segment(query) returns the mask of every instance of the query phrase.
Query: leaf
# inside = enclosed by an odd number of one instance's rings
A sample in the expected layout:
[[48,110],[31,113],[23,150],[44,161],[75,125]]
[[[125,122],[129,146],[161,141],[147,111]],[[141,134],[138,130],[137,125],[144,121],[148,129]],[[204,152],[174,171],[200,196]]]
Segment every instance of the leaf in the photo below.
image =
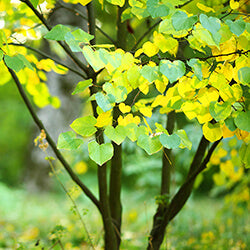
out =
[[238,71],[238,75],[239,81],[243,84],[249,84],[250,82],[250,67],[242,67],[244,68],[240,68]]
[[145,135],[140,135],[137,142],[137,145],[143,149],[150,155],[151,155],[159,151],[162,147],[162,145],[159,139],[159,136],[151,137],[147,135],[143,134]]
[[82,48],[82,51],[87,61],[92,67],[96,72],[105,67],[105,65],[104,63],[100,58],[98,51],[94,51],[91,47],[87,46],[84,46],[83,50]]
[[94,37],[94,36],[86,32],[81,29],[78,29],[72,32],[71,33],[77,41],[85,43],[89,43]]
[[234,118],[235,125],[240,129],[245,131],[250,132],[250,110],[249,110],[245,112],[241,111],[237,116],[237,117]]
[[244,31],[246,27],[246,23],[241,19],[235,21],[234,22],[230,20],[226,20],[225,22],[229,27],[231,32],[235,34],[235,35],[239,37]]
[[126,0],[107,0],[107,2],[111,3],[111,4],[120,6],[121,7],[124,5],[125,1]]
[[22,60],[17,56],[13,56],[11,57],[7,55],[5,55],[4,58],[4,60],[7,66],[13,70],[17,72],[18,72],[22,69],[24,68],[24,64],[23,60]]
[[172,83],[180,78],[184,75],[186,70],[185,65],[182,61],[177,60],[172,63],[171,61],[167,60],[161,60],[160,65],[160,72],[164,75],[169,79],[170,83]]
[[231,131],[235,131],[237,128],[234,122],[234,118],[230,117],[232,118],[228,118],[225,120],[225,124],[227,128]]
[[18,54],[17,57],[21,60],[22,60],[25,66],[34,71],[34,69],[32,65],[31,66],[30,62],[25,58],[26,57],[21,54]]
[[215,10],[214,9],[204,5],[205,4],[199,3],[196,4],[199,9],[205,12],[215,12]]
[[65,41],[73,52],[81,52],[82,50],[79,45],[79,41],[76,40],[74,36],[73,36],[71,32],[67,32],[69,33],[66,33],[64,37],[65,39]]
[[2,50],[0,50],[0,62],[3,58],[3,56],[4,54]]
[[55,26],[43,37],[50,40],[54,40],[58,41],[63,40],[61,41],[65,40],[65,36],[69,31],[70,33],[70,28],[65,26],[61,24],[59,24]]
[[206,17],[208,16],[204,14],[200,14],[200,17],[199,15],[200,22],[204,28],[211,32],[213,36],[214,35],[217,34],[217,33],[220,29],[221,25],[221,21],[217,18],[213,17]]
[[84,90],[92,85],[93,85],[92,80],[93,79],[89,79],[87,80],[78,82],[78,83],[75,89],[72,93],[72,95],[73,95],[83,92]]
[[148,41],[144,43],[142,47],[143,52],[149,57],[151,57],[155,55],[159,52],[159,48],[156,45],[149,41]]
[[185,30],[191,29],[193,25],[197,22],[198,18],[195,14],[195,16],[188,17],[188,16],[185,12],[181,11],[176,11],[172,17],[172,22],[173,26],[176,31]]
[[32,4],[34,8],[36,8],[39,2],[39,0],[30,0],[30,1]]
[[124,102],[127,97],[127,91],[126,87],[122,86],[113,86],[113,84],[109,82],[106,82],[103,86],[103,90],[104,90],[110,98],[114,97],[116,103]]
[[223,133],[219,123],[211,124],[213,123],[207,122],[209,123],[205,123],[202,128],[203,130],[204,137],[209,141],[212,142],[214,142],[218,140],[222,137]]
[[203,78],[202,70],[202,68],[201,64],[198,59],[193,58],[191,59],[186,63],[194,70],[194,73],[201,82]]
[[181,141],[180,137],[176,134],[169,135],[165,134],[161,134],[159,138],[160,138],[160,141],[162,145],[166,148],[171,149],[178,148],[179,144],[180,146]]
[[95,98],[98,105],[104,112],[106,112],[112,109],[113,107],[110,103],[108,97],[101,92],[99,92],[95,94]]
[[123,113],[127,113],[131,111],[131,107],[127,105],[124,104],[126,103],[120,103],[119,106],[120,111]]
[[178,131],[174,133],[176,134],[180,137],[181,141],[180,146],[179,144],[179,148],[185,148],[185,147],[189,149],[190,151],[192,147],[192,143],[189,139],[187,135],[185,130],[181,129],[182,130],[178,130]]
[[59,135],[58,140],[57,147],[58,149],[73,150],[77,149],[82,143],[83,145],[83,140],[81,139],[76,138],[76,134],[72,131],[67,131],[69,132],[62,133]]
[[95,117],[91,116],[84,116],[86,117],[77,118],[70,126],[74,131],[80,135],[88,137],[89,136],[93,135],[97,130],[95,127],[95,125],[97,121]]
[[151,83],[152,82],[159,78],[158,72],[158,68],[157,67],[153,67],[146,65],[145,66],[144,65],[140,71],[141,75]]
[[111,109],[110,111],[104,112],[98,115],[97,119],[97,123],[94,125],[97,127],[103,127],[109,125],[113,124],[112,123],[112,118],[113,120]]
[[126,126],[127,132],[127,136],[132,142],[136,141],[139,137],[141,135],[148,135],[147,128],[144,126],[140,126],[138,127],[135,123],[131,123],[127,125]]
[[113,141],[118,145],[120,145],[125,139],[127,135],[127,132],[126,127],[119,125],[114,128],[113,126],[107,126],[104,131],[105,135],[111,140]]
[[161,3],[160,5],[158,0],[147,0],[147,11],[149,12],[152,17],[152,18],[161,17],[167,16],[169,13],[169,9],[166,5],[162,4]]
[[241,146],[240,150],[239,151],[239,156],[244,167],[246,168],[250,168],[250,144],[243,143]]
[[78,1],[81,5],[85,6],[93,0],[78,0]]
[[112,158],[114,151],[112,144],[110,143],[103,144],[99,145],[96,141],[93,141],[88,144],[89,157],[100,166],[101,166],[106,162]]
[[223,102],[221,105],[220,103],[213,101],[215,102],[210,102],[209,109],[211,116],[217,121],[225,120],[231,113],[231,103],[227,102]]

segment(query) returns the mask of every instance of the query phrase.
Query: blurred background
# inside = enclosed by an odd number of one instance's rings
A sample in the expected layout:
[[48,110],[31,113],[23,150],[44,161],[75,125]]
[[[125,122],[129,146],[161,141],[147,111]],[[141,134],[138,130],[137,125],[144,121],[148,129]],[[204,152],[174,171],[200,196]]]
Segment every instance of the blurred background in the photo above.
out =
[[[58,177],[74,199],[83,218],[85,226],[81,223],[72,203],[63,190],[45,158],[54,154],[48,149],[45,153],[34,145],[34,140],[40,133],[22,100],[13,81],[10,80],[0,87],[0,225],[0,249],[32,249],[36,247],[44,247],[48,249],[53,246],[55,239],[60,239],[66,249],[86,249],[89,235],[97,249],[102,245],[102,226],[101,219],[96,209],[68,177],[57,161],[53,162]],[[197,179],[194,192],[182,211],[170,225],[167,231],[167,238],[163,245],[163,249],[246,249],[250,245],[249,232],[249,174],[241,165],[238,152],[241,145],[235,136],[224,140],[215,151],[207,168]],[[150,157],[134,143],[127,140],[123,146],[123,190],[122,194],[124,211],[122,234],[123,241],[121,249],[145,249],[152,222],[152,217],[157,206],[156,197],[160,189],[161,151]],[[60,76],[50,71],[47,75],[47,84],[52,95],[58,96],[61,101],[61,105],[58,109],[48,106],[37,110],[38,115],[56,142],[60,133],[70,130],[69,125],[78,117],[90,112],[90,106],[85,104],[88,95],[72,96],[71,94],[80,78],[70,73],[65,76]],[[202,134],[200,126],[194,121],[189,121],[180,113],[177,117],[177,128],[184,128],[193,144],[192,149],[174,150],[175,164],[172,168],[172,176],[171,195],[174,195],[179,186],[184,180]],[[64,155],[84,182],[97,195],[96,165],[88,158],[87,142],[78,149],[73,152],[62,151]],[[68,10],[52,12],[49,19],[52,24],[65,23],[86,29],[86,22]],[[115,31],[112,27],[113,18],[115,10],[111,5],[107,5],[108,10],[106,15],[99,15],[100,9],[97,9],[98,23],[111,37],[115,38]],[[60,54],[60,49],[43,41],[40,45],[40,49],[54,56]],[[137,20],[129,24],[139,37],[141,32],[138,28],[141,23]],[[97,33],[97,43],[110,43],[101,33]],[[154,113],[153,122],[161,121],[162,117]],[[135,36],[131,33],[128,41],[135,42]],[[83,13],[85,9],[78,6]],[[62,57],[69,64],[66,58]]]

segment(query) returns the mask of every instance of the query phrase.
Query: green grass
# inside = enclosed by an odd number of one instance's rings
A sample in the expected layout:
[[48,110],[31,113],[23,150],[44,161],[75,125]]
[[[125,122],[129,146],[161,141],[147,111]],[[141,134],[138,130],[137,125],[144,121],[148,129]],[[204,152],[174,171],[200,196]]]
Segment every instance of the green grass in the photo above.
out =
[[[18,190],[12,189],[0,184],[0,195],[1,199],[0,214],[0,249],[42,249],[44,246],[46,250],[53,246],[56,235],[61,233],[60,238],[61,242],[65,249],[89,249],[87,233],[77,216],[72,211],[72,204],[64,194],[46,193],[35,193],[25,190]],[[183,210],[169,226],[167,232],[167,240],[166,238],[161,249],[246,249],[250,242],[248,238],[249,230],[249,221],[246,209],[240,209],[235,212],[223,206],[223,199],[212,199],[205,197],[197,197],[189,200]],[[124,210],[122,234],[123,243],[120,249],[145,249],[147,244],[147,237],[150,231],[152,220],[152,216],[156,208],[155,203],[153,198],[145,197],[142,190],[137,190],[133,192],[126,191],[123,193],[124,205]],[[91,237],[93,243],[97,249],[101,249],[103,232],[101,219],[95,207],[81,194],[76,200],[79,209],[83,215],[84,223]],[[57,225],[61,225],[65,230],[61,231]],[[61,249],[58,243],[53,249]],[[39,239],[39,246],[35,245]],[[52,234],[53,229],[57,229]]]

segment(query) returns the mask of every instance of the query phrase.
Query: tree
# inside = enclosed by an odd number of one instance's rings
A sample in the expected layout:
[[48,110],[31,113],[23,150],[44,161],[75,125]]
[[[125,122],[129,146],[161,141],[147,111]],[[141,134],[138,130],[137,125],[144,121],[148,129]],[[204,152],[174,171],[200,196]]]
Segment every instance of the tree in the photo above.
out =
[[[166,228],[171,220],[179,213],[191,194],[196,177],[205,169],[214,150],[222,139],[236,135],[239,140],[243,140],[241,152],[242,166],[249,167],[249,161],[247,157],[249,150],[249,103],[249,61],[247,57],[249,50],[249,25],[246,10],[245,1],[213,1],[209,4],[205,1],[186,1],[178,0],[172,1],[144,0],[138,1],[112,0],[102,1],[80,0],[54,1],[22,0],[13,3],[3,0],[0,7],[5,11],[4,18],[5,24],[0,33],[0,49],[2,83],[9,81],[11,76],[19,91],[37,126],[45,132],[47,141],[57,157],[72,179],[95,205],[101,214],[103,222],[105,249],[118,249],[121,241],[122,207],[121,195],[122,183],[121,177],[122,169],[122,144],[126,137],[143,149],[150,155],[162,150],[162,165],[161,188],[158,198],[158,207],[153,218],[152,230],[148,239],[148,249],[159,249],[164,238]],[[73,130],[63,133],[59,136],[57,146],[38,117],[29,98],[32,97],[34,104],[41,108],[47,105],[58,107],[60,103],[57,97],[51,96],[45,83],[46,79],[44,72],[52,69],[59,74],[65,74],[68,69],[84,79],[78,83],[73,94],[77,94],[89,89],[93,114],[75,119],[70,126]],[[190,120],[197,118],[203,133],[185,180],[175,195],[170,197],[171,166],[175,164],[172,149],[192,148],[191,143],[184,129],[176,130],[175,113],[182,113]],[[98,177],[99,199],[92,192],[74,172],[59,150],[74,150],[84,143],[88,143],[88,155],[98,166]],[[71,27],[60,24],[52,27],[49,23],[50,10],[59,11],[64,8],[80,16],[88,22],[88,33],[78,27]],[[35,48],[40,39],[46,39],[52,44],[57,43],[72,60],[76,67],[71,67],[64,64],[63,60],[57,59]],[[108,34],[98,26],[95,11],[104,14],[116,12],[116,21],[112,29],[112,35]],[[86,6],[87,14],[81,12],[65,2]],[[109,44],[96,44],[101,35],[105,37]],[[33,53],[48,59],[38,60]],[[160,119],[156,122],[152,122],[156,114]],[[83,54],[85,61],[77,55]],[[92,138],[96,138],[88,142],[85,138]],[[166,119],[166,124],[161,123]]]

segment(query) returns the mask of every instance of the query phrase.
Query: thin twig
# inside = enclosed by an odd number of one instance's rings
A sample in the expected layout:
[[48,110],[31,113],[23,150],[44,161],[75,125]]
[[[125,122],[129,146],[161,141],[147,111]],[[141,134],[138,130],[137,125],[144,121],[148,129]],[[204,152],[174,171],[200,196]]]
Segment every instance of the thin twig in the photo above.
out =
[[58,149],[55,143],[45,128],[42,122],[38,117],[31,104],[15,72],[6,65],[18,89],[21,96],[31,115],[33,119],[41,131],[42,129],[46,132],[47,140],[53,151],[63,166],[70,176],[73,181],[78,185],[89,199],[95,204],[97,208],[101,211],[100,203],[94,195],[89,189],[79,178],[73,171],[68,163],[64,158]]
[[44,57],[48,58],[52,60],[58,64],[61,65],[71,71],[85,79],[87,79],[87,77],[88,76],[84,75],[78,71],[67,65],[56,59],[44,52],[40,50],[34,48],[25,44],[19,43],[8,43],[8,45],[17,46],[25,47],[26,48]]
[[[77,65],[87,74],[88,70],[88,67],[82,62],[80,60],[70,49],[68,46],[61,41],[57,41],[58,43],[70,57],[76,64]],[[50,31],[52,28],[42,14],[38,12],[38,11],[32,4],[29,0],[19,0],[22,2],[26,4],[34,13],[44,25],[44,26]]]
[[[88,18],[79,10],[77,10],[68,6],[67,6],[61,2],[59,2],[59,5],[64,8],[70,11],[75,13],[79,16],[83,18],[84,20],[88,21]],[[115,44],[115,41],[105,32],[100,27],[96,25],[95,28],[101,33],[109,40],[113,43],[111,44]]]

